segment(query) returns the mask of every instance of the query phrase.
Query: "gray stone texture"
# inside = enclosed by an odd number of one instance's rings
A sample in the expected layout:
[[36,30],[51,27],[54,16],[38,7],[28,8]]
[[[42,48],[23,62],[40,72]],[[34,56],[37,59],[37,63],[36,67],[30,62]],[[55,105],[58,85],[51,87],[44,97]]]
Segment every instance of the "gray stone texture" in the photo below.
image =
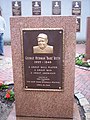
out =
[[80,93],[76,93],[75,96],[79,99],[84,98],[84,95]]
[[89,113],[85,113],[86,118],[90,119],[90,111]]
[[89,112],[90,112],[90,104],[88,105],[83,106],[83,108],[86,113]]
[[81,106],[88,105],[89,105],[89,103],[86,98],[83,98],[79,99],[79,101]]

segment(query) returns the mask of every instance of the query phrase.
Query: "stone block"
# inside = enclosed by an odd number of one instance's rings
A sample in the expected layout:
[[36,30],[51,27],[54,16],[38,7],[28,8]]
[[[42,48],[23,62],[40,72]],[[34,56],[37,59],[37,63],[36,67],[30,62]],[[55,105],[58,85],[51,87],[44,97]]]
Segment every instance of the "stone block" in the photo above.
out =
[[[16,103],[15,101],[16,107],[16,114],[17,116],[32,117],[32,116],[39,117],[44,118],[42,117],[63,118],[69,118],[67,119],[73,118],[73,111],[74,93],[74,89],[75,69],[75,55],[76,35],[76,17],[74,16],[34,16],[32,17],[12,17],[10,18],[11,38],[12,53],[13,65],[14,86],[15,90],[15,97]],[[23,69],[22,71],[23,65],[23,59],[22,61],[23,52],[21,51],[23,46],[22,41],[22,29],[24,29],[25,28],[29,29],[32,28],[38,28],[36,29],[43,28],[50,28],[54,29],[61,28],[64,30],[64,34],[63,45],[64,50],[62,54],[64,53],[64,56],[63,61],[64,61],[63,65],[64,67],[62,73],[63,71],[63,79],[62,77],[63,84],[63,88],[61,91],[52,89],[53,90],[42,90],[38,89],[30,90],[25,90],[24,86],[24,82]]]

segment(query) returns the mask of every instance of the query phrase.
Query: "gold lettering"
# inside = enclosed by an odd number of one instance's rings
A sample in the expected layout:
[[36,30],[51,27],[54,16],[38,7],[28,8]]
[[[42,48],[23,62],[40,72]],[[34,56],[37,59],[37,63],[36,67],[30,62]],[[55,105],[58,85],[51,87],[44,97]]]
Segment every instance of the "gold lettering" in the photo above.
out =
[[45,57],[37,57],[36,55],[35,60],[45,60]]
[[53,57],[48,57],[47,55],[47,60],[53,60]]
[[25,56],[25,60],[34,60],[34,57],[31,57]]

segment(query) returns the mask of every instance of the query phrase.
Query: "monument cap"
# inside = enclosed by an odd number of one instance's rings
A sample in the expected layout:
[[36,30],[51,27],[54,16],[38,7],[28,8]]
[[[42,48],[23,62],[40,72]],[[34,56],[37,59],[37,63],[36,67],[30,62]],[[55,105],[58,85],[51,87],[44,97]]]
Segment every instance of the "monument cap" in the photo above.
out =
[[40,33],[38,36],[38,38],[42,38],[47,39],[47,35],[43,33]]

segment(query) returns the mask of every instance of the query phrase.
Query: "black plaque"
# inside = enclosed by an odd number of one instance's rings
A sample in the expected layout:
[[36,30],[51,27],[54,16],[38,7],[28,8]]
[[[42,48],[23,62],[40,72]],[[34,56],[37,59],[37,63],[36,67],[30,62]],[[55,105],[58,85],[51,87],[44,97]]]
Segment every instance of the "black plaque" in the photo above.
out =
[[61,15],[61,1],[52,1],[52,15]]
[[21,1],[12,1],[12,15],[15,16],[20,16],[21,14]]
[[81,19],[79,18],[77,18],[76,24],[77,24],[76,28],[76,32],[80,32],[80,27]]
[[81,15],[81,1],[73,1],[72,4],[72,15]]
[[[47,28],[49,29],[38,29],[40,30],[34,29],[23,29],[22,32],[23,39],[22,50],[23,72],[24,84],[24,88],[29,89],[62,89],[63,75],[63,30],[61,29],[51,29]],[[47,46],[53,48],[53,52],[49,51],[47,53],[47,49],[43,54],[42,51],[41,49],[40,53],[38,49],[36,53],[34,53],[34,48],[35,46],[38,47],[40,43],[38,43],[37,38],[41,33],[47,35],[48,37],[48,39]]]
[[41,1],[32,1],[32,15],[41,15]]

